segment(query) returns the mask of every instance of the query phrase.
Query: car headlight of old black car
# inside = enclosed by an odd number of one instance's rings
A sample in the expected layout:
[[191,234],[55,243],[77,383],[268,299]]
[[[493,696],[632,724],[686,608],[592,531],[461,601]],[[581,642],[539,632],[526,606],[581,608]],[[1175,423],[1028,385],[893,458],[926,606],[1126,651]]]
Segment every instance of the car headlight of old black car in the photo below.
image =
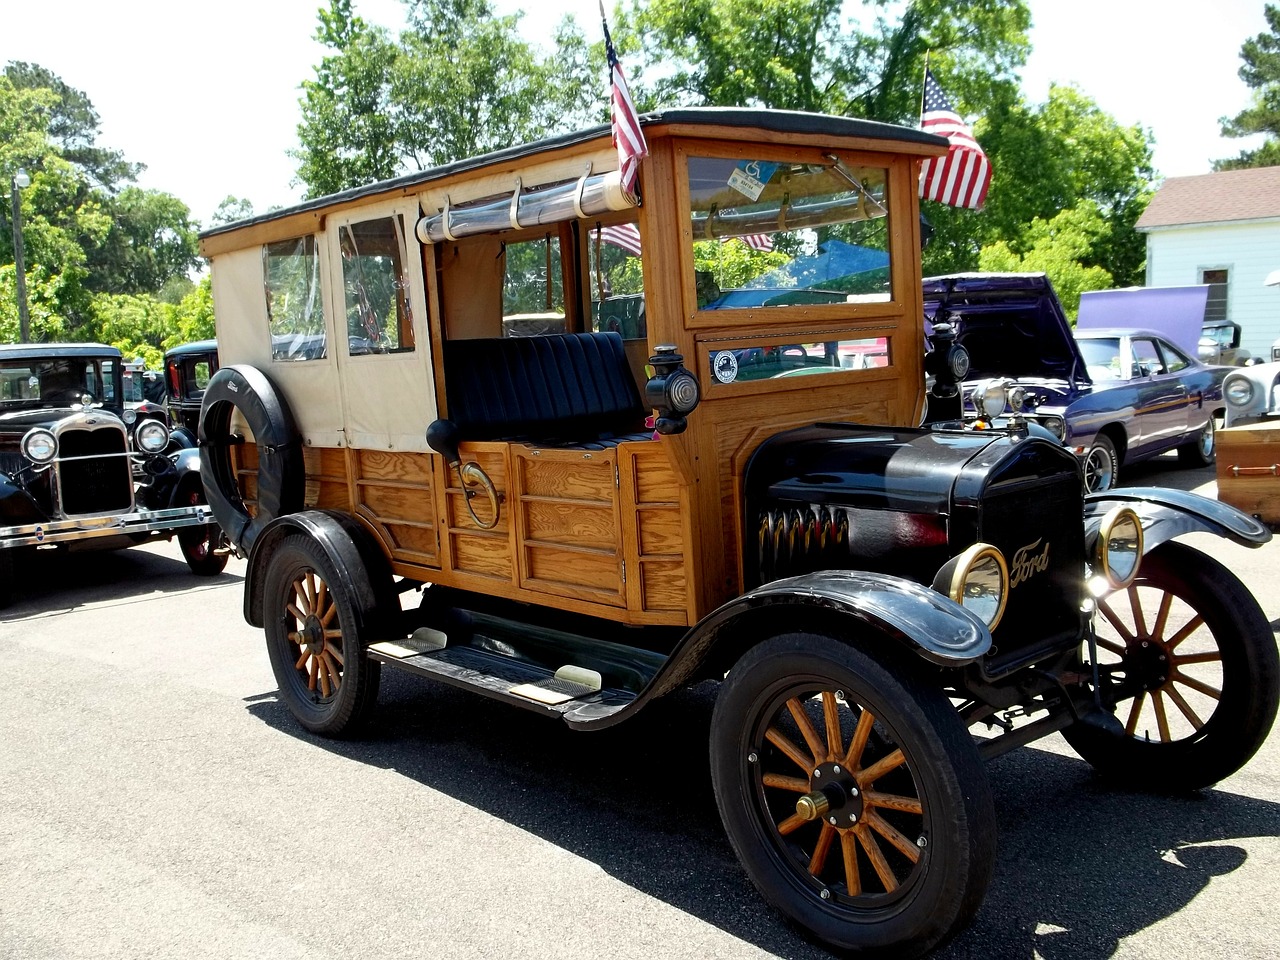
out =
[[34,428],[25,434],[21,443],[21,448],[24,455],[35,464],[42,465],[49,463],[56,457],[58,448],[57,440],[52,432],[44,428]]
[[1008,566],[1002,553],[990,544],[979,542],[972,545],[956,557],[944,564],[934,579],[933,586],[976,615],[991,629],[995,628],[1004,612],[1009,586]]
[[163,423],[155,420],[146,420],[137,426],[135,437],[135,443],[142,452],[150,454],[158,453],[164,450],[169,438],[169,431]]

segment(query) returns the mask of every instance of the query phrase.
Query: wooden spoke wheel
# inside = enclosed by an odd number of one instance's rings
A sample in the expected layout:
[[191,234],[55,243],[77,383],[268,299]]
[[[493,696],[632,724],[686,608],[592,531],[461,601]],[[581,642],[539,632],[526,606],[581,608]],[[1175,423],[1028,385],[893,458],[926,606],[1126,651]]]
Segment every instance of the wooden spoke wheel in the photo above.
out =
[[1101,700],[1114,713],[1124,733],[1079,725],[1064,732],[1074,748],[1103,774],[1131,785],[1169,789],[1191,789],[1208,785],[1238,770],[1262,744],[1275,716],[1278,694],[1276,646],[1269,625],[1255,600],[1228,569],[1186,545],[1166,542],[1143,559],[1139,576],[1129,588],[1100,599],[1096,624]]
[[731,671],[717,703],[712,730],[712,771],[720,810],[735,850],[765,897],[821,939],[844,949],[892,949],[903,956],[934,947],[967,922],[979,903],[992,869],[993,815],[985,775],[975,749],[955,713],[938,690],[914,680],[909,658],[872,656],[827,637],[793,634],[769,640],[750,650]]
[[[227,552],[217,552],[217,547],[221,538],[221,529],[215,524],[207,524],[199,526],[178,528],[177,538],[182,553],[192,572],[199,576],[215,576],[222,572],[228,561]],[[194,506],[205,502],[201,488],[195,487],[179,495],[180,502]]]
[[358,599],[351,595],[318,545],[305,535],[293,535],[284,540],[271,557],[266,576],[266,628],[268,649],[281,696],[299,722],[313,732],[337,736],[351,731],[370,710],[376,698],[379,677],[378,664],[366,658],[359,626],[364,620],[357,612]]

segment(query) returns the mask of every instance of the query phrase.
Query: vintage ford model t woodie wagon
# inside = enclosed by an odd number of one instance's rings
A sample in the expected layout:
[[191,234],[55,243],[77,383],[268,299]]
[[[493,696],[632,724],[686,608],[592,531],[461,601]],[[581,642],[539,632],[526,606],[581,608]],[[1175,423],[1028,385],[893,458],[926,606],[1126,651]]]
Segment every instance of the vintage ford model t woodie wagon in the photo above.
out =
[[1259,606],[1229,570],[1171,538],[1196,530],[1261,545],[1268,530],[1233,509],[1180,492],[1136,488],[1086,496],[1074,456],[1024,423],[978,433],[955,421],[923,425],[928,372],[935,420],[966,371],[950,315],[922,324],[918,163],[946,143],[922,132],[845,118],[737,109],[677,109],[643,118],[651,153],[641,166],[639,199],[621,191],[608,128],[588,130],[371,185],[207,232],[222,366],[205,392],[199,429],[208,495],[221,525],[248,560],[244,615],[264,630],[281,697],[307,730],[345,735],[373,708],[381,668],[419,673],[591,731],[624,721],[667,692],[707,678],[722,680],[709,734],[713,783],[728,838],[763,895],[808,932],[837,947],[906,955],[933,947],[973,917],[993,869],[993,806],[981,761],[1058,729],[1098,771],[1130,785],[1172,790],[1207,786],[1244,765],[1268,734],[1277,705],[1277,648]]

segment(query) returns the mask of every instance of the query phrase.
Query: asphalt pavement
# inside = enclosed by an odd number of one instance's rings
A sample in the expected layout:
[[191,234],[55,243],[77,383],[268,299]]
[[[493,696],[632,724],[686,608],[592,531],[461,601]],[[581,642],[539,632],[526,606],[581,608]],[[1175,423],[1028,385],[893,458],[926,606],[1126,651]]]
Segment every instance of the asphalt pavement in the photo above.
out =
[[[0,959],[82,958],[652,958],[827,957],[760,901],[730,850],[715,812],[705,742],[714,690],[706,686],[665,698],[620,728],[587,735],[451,688],[386,671],[375,724],[360,741],[327,741],[303,732],[278,700],[262,637],[241,618],[243,561],[211,581],[190,576],[174,543],[40,563],[25,571],[26,596],[0,618]],[[990,763],[1000,845],[995,877],[976,923],[935,956],[946,958],[1275,958],[1280,940],[1280,750],[1275,733],[1246,769],[1212,789],[1179,798],[1130,793],[1106,786],[1055,736]],[[1187,539],[1229,565],[1256,594],[1274,628],[1280,624],[1279,544],[1252,551],[1201,534]],[[1126,482],[1166,484],[1213,494],[1212,470],[1184,471],[1165,458],[1127,472]]]

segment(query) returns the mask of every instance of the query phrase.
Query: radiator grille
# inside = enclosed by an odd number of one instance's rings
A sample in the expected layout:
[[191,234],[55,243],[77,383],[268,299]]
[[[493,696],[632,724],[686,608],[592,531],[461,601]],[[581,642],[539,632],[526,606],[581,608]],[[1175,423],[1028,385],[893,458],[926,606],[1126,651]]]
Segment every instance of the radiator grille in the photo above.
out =
[[128,512],[133,508],[133,484],[124,431],[115,425],[99,429],[69,429],[59,434],[58,488],[63,513],[68,516]]
[[979,519],[978,538],[999,548],[1009,564],[1011,587],[1005,613],[993,636],[1002,657],[1029,645],[1039,646],[1079,634],[1084,585],[1084,549],[1080,482],[1076,473],[1064,473],[1037,481],[1023,481],[1002,492],[1000,483],[992,486],[983,497]]

